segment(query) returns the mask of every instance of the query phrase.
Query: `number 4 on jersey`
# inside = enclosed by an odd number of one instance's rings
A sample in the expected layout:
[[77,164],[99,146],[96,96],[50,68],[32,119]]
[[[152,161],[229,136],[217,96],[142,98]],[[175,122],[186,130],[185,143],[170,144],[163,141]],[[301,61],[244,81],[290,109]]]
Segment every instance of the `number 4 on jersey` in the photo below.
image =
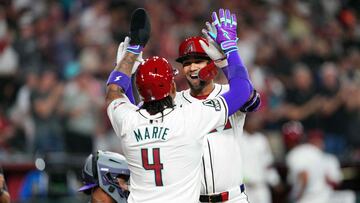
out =
[[148,149],[141,149],[142,160],[143,166],[146,170],[154,170],[155,176],[155,180],[156,186],[163,186],[161,170],[163,169],[163,165],[160,161],[160,149],[158,148],[154,148],[153,150],[152,148],[153,159],[153,163],[151,164],[149,164],[148,153]]

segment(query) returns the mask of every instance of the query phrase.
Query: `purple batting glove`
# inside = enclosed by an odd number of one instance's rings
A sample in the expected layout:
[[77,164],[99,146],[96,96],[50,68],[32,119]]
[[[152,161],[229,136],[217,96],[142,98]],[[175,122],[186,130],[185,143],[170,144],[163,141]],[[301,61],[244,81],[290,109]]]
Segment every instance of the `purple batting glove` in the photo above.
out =
[[126,51],[130,52],[134,54],[139,55],[143,49],[143,46],[139,45],[130,45],[128,46]]
[[216,39],[215,40],[220,46],[226,55],[227,54],[237,50],[237,43],[236,45],[237,37],[237,30],[236,32],[237,25],[236,16],[235,14],[231,14],[229,10],[227,8],[224,12],[224,9],[220,9],[219,12],[220,22],[216,12],[212,12],[212,18],[213,22],[212,23],[215,27],[217,31]]

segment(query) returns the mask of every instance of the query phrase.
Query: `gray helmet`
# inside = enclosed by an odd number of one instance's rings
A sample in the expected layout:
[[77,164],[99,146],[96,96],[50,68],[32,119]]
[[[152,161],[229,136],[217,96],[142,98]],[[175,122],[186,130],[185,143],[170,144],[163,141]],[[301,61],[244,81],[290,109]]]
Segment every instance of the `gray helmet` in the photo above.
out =
[[120,188],[117,179],[120,176],[128,180],[130,176],[130,172],[125,157],[117,153],[105,151],[98,150],[95,155],[90,154],[87,158],[82,172],[82,176],[84,184],[78,191],[82,191],[87,194],[90,194],[92,188],[99,186],[118,203],[122,202],[126,202],[126,200],[128,193]]

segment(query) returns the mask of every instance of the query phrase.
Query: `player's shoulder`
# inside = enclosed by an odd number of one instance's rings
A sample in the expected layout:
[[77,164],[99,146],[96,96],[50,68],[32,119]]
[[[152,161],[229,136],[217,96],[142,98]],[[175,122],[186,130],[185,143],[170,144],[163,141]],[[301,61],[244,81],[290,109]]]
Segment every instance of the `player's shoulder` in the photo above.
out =
[[214,98],[219,96],[224,93],[228,91],[229,89],[228,85],[224,84],[219,84],[215,83],[214,86],[214,88],[208,97],[209,98]]
[[134,111],[135,112],[138,108],[138,107],[134,105],[126,98],[119,98],[114,100],[108,105],[107,110],[109,112],[114,112],[118,111],[125,112],[125,111],[130,113],[130,112]]
[[323,158],[328,164],[335,165],[339,165],[339,161],[335,155],[327,153],[323,153]]
[[215,89],[213,90],[218,91],[219,91],[219,94],[221,94],[229,90],[229,85],[227,84],[215,84]]
[[185,104],[183,103],[176,103],[176,108],[178,112],[180,112],[191,113],[186,115],[188,115],[196,113],[198,113],[201,111],[214,109],[216,111],[220,111],[225,108],[226,109],[227,108],[225,100],[221,97],[217,97],[213,98],[209,98],[204,100],[200,100],[196,99],[191,101],[190,102]]
[[322,155],[319,149],[318,149],[314,146],[310,144],[302,144],[292,149],[288,154],[289,159],[296,160],[301,160],[305,159],[308,161],[315,160],[319,160],[322,156]]
[[188,104],[194,102],[194,98],[190,95],[190,89],[185,89],[187,90],[183,90],[179,92],[176,92],[176,95],[174,100],[176,105],[180,106],[184,104]]

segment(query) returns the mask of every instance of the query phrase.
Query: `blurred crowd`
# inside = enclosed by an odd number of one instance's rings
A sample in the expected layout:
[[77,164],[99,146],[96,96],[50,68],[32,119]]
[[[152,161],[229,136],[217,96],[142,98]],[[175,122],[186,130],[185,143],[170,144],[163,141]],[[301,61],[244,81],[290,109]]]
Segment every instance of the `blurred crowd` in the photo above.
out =
[[[24,153],[39,154],[50,152],[63,152],[87,154],[96,149],[119,151],[118,144],[106,116],[104,100],[105,82],[114,65],[117,46],[128,34],[131,12],[138,7],[146,8],[151,18],[152,31],[150,41],[144,51],[144,58],[154,55],[164,56],[181,72],[180,65],[175,63],[180,42],[186,37],[200,35],[205,22],[210,20],[211,12],[221,7],[228,8],[238,16],[238,40],[239,52],[249,71],[255,88],[261,93],[262,103],[261,110],[253,114],[259,124],[258,131],[277,133],[281,140],[281,126],[288,121],[300,121],[307,133],[315,131],[323,136],[325,150],[343,160],[360,161],[360,79],[360,4],[355,0],[251,0],[231,1],[182,0],[178,1],[153,0],[5,0],[0,2],[0,154]],[[179,91],[187,87],[186,81],[181,76],[177,76],[176,80]],[[220,74],[217,81],[226,82]]]

